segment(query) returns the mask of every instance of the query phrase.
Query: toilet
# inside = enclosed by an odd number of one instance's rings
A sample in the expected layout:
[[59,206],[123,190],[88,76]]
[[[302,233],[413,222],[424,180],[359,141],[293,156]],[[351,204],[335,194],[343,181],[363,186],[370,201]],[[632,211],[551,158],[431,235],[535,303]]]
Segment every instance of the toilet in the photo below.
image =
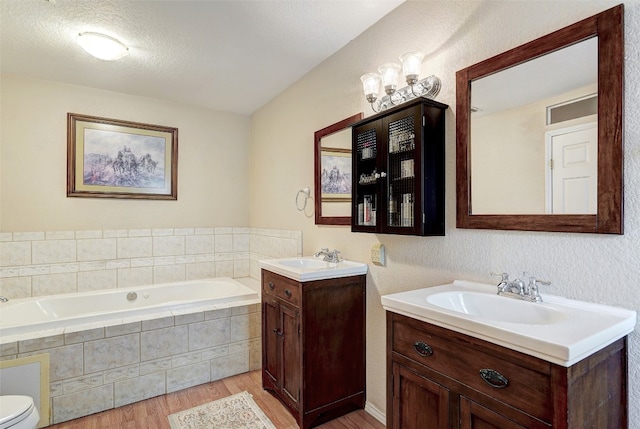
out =
[[4,395],[0,397],[0,429],[5,429],[9,428],[16,429],[36,429],[38,423],[40,419],[38,411],[32,398],[28,396],[18,395]]

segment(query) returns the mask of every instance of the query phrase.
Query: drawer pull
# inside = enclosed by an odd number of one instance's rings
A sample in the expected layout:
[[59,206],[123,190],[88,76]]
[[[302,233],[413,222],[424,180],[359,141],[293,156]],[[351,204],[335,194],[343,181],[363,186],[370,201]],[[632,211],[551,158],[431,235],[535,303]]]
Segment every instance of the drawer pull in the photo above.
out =
[[420,355],[424,357],[429,357],[433,355],[433,351],[431,347],[427,344],[423,342],[415,342],[413,346],[416,352]]
[[508,379],[498,372],[492,369],[480,369],[480,376],[486,383],[495,388],[503,388],[507,387],[508,383]]
[[287,289],[288,290],[284,290],[286,291],[284,292],[287,297],[290,298],[291,298],[292,294],[292,292],[291,291]]
[[268,285],[268,287],[272,290],[274,290],[275,286],[273,282],[269,282]]

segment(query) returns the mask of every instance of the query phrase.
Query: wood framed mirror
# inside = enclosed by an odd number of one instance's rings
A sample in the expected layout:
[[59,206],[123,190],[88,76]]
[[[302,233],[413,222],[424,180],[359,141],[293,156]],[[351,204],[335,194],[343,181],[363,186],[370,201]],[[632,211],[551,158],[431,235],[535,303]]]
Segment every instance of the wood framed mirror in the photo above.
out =
[[328,126],[314,133],[314,185],[315,225],[351,225],[351,187],[352,183],[351,176],[352,172],[351,163],[351,125],[361,120],[365,115],[362,112]]
[[[456,73],[457,104],[456,121],[456,181],[457,211],[456,223],[459,228],[569,232],[623,234],[623,109],[624,49],[623,4],[615,7],[464,69]],[[472,158],[479,162],[485,162],[471,147],[480,138],[472,134],[472,117],[480,108],[474,105],[474,89],[481,80],[544,58],[565,48],[577,46],[584,41],[590,41],[597,53],[594,75],[597,80],[597,108],[594,112],[594,139],[597,131],[597,144],[593,147],[594,175],[592,182],[592,209],[554,210],[544,206],[540,211],[528,209],[509,211],[478,208],[482,205],[471,197],[475,195],[491,193],[500,198],[510,201],[530,198],[525,194],[517,194],[519,198],[508,198],[501,189],[489,188],[479,190],[474,182]],[[503,174],[500,180],[507,182],[520,173],[520,166],[516,163],[501,164],[504,160],[494,158],[492,168],[498,174]],[[565,183],[565,189],[588,189],[590,185],[581,184],[573,188]],[[522,88],[531,82],[525,81],[518,84]],[[546,184],[542,187],[549,193],[550,185]],[[584,201],[591,198],[585,193]],[[535,137],[543,142],[545,137]],[[476,181],[482,181],[479,174]]]

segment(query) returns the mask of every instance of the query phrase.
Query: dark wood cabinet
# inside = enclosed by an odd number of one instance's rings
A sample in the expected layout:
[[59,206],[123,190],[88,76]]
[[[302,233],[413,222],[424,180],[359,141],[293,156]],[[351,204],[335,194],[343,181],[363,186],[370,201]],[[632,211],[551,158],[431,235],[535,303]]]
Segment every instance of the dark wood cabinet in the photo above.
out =
[[460,397],[460,429],[528,429],[494,412],[487,408],[473,402],[465,397]]
[[445,387],[399,364],[392,364],[393,383],[393,424],[387,427],[394,428],[420,428],[449,429],[449,390]]
[[300,370],[298,363],[300,352],[300,317],[297,308],[281,302],[276,298],[267,297],[263,299],[264,323],[264,332],[269,332],[269,338],[263,343],[264,347],[263,360],[264,374],[273,384],[278,385],[283,401],[289,406],[297,409],[300,399],[300,387],[301,383]]
[[263,359],[262,380],[264,389],[268,390],[284,404],[297,421],[301,429],[307,429],[365,406],[365,275],[323,280],[299,282],[263,269],[262,274],[262,337]]
[[445,137],[445,111],[448,106],[425,98],[419,98],[365,119],[352,126],[352,231],[426,236],[431,235],[444,235]]
[[391,312],[387,312],[387,358],[388,362],[387,427],[391,429],[439,429],[443,428],[480,429],[581,429],[585,428],[614,429],[627,428],[627,337],[618,340],[570,367],[565,367],[482,340]]

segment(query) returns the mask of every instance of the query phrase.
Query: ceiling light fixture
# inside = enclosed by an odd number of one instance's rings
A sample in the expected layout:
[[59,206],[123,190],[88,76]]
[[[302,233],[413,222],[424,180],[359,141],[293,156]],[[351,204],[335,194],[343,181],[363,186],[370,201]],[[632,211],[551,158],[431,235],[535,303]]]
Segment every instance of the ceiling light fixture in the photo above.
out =
[[87,52],[97,58],[110,61],[117,60],[128,54],[128,48],[118,40],[110,36],[104,34],[93,32],[86,32],[78,34],[77,41],[80,46]]
[[[438,77],[432,75],[422,80],[418,80],[425,54],[416,50],[404,53],[400,57],[402,65],[395,63],[387,63],[380,66],[377,73],[368,73],[361,76],[364,93],[374,112],[378,112],[418,97],[424,97],[432,99],[439,93],[441,85]],[[408,86],[397,90],[399,76],[401,69],[405,77]],[[381,84],[383,85],[386,95],[381,98],[376,109],[374,104],[378,98]]]

